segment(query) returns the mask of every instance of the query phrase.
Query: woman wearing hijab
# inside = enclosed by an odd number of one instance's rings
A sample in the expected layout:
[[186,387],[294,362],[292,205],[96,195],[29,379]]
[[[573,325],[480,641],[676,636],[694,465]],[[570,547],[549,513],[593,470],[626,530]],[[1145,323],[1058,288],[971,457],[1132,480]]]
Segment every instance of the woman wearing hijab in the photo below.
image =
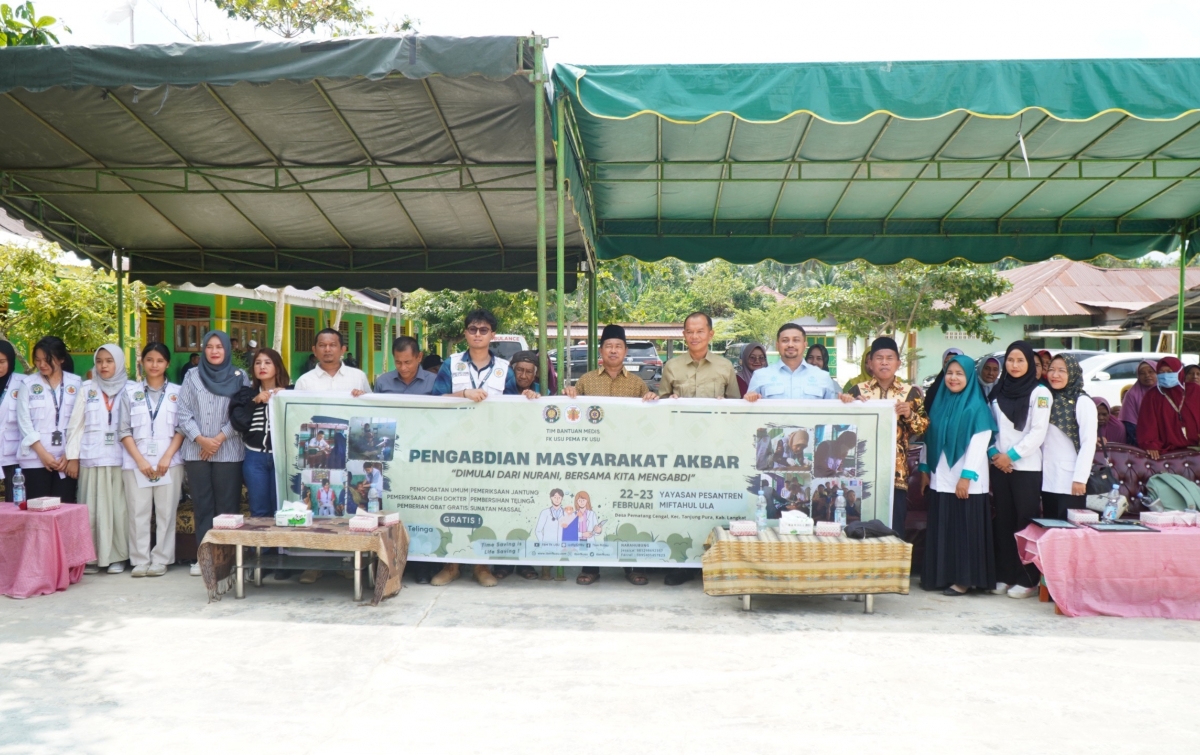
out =
[[1157,364],[1157,387],[1146,393],[1142,401],[1137,426],[1137,446],[1146,451],[1152,459],[1158,459],[1161,454],[1184,450],[1200,445],[1200,385],[1182,382],[1183,365],[1176,357],[1170,356],[1159,360]]
[[1137,425],[1141,406],[1146,394],[1154,390],[1156,385],[1157,361],[1153,360],[1144,360],[1138,365],[1136,381],[1123,398],[1118,418],[1126,429],[1126,436],[1123,442],[1129,445],[1137,446]]
[[78,478],[78,501],[87,505],[97,561],[84,567],[86,573],[95,573],[103,567],[110,574],[123,573],[128,556],[128,516],[122,468],[126,453],[119,441],[120,407],[129,383],[125,355],[119,345],[109,343],[97,349],[94,356],[93,378],[84,382],[79,390],[83,400],[75,402],[68,426],[66,456],[69,461],[66,474]]
[[1108,401],[1101,397],[1091,397],[1096,406],[1097,418],[1097,435],[1099,443],[1102,446],[1108,443],[1125,443],[1126,433],[1125,429],[1112,410]]
[[944,381],[945,371],[951,359],[956,356],[965,354],[961,349],[951,348],[944,351],[942,359],[942,369],[935,378],[928,391],[926,391],[924,404],[927,411],[931,411],[937,393]]
[[1014,536],[1040,514],[1040,497],[1042,486],[1042,448],[1050,422],[1052,399],[1051,391],[1038,380],[1037,355],[1026,341],[1017,341],[1009,346],[1005,356],[1004,371],[988,399],[998,428],[993,445],[988,452],[992,467],[990,481],[996,512],[994,529],[997,582],[993,594],[1006,594],[1014,598],[1026,598],[1036,594],[1039,577],[1036,568],[1022,564]]
[[1086,508],[1086,485],[1090,474],[1096,447],[1097,427],[1096,405],[1084,391],[1082,371],[1076,358],[1067,354],[1060,354],[1052,359],[1046,378],[1052,394],[1050,422],[1042,447],[1043,461],[1042,506],[1044,518],[1066,519],[1068,508]]
[[972,589],[992,590],[996,585],[996,571],[989,495],[988,447],[997,426],[976,378],[974,362],[965,355],[953,355],[945,367],[938,401],[932,410],[921,454],[922,487],[928,486],[932,495],[926,496],[928,515],[924,568],[922,574],[922,587],[926,590],[942,589],[946,596],[962,596]]
[[[240,388],[250,385],[249,377],[231,363],[232,352],[228,335],[220,331],[210,331],[202,339],[203,351],[199,366],[188,373],[180,390],[177,429],[184,434],[183,455],[188,483],[194,508],[196,542],[199,547],[211,526],[214,515],[220,513],[238,513],[241,497],[244,448],[241,438],[234,430],[230,421],[230,402]],[[199,563],[192,565],[191,575],[200,576]]]
[[21,435],[18,423],[16,405],[26,377],[17,371],[18,364],[13,346],[8,341],[0,340],[0,468],[6,481],[6,499],[11,500],[11,481],[17,470],[17,453],[20,445]]
[[985,397],[988,396],[998,380],[1001,370],[1000,360],[995,357],[988,357],[983,363],[979,372],[979,380]]
[[743,398],[747,392],[753,372],[767,366],[767,353],[762,344],[756,342],[748,344],[742,348],[739,359],[739,368],[737,372],[737,379],[740,392]]

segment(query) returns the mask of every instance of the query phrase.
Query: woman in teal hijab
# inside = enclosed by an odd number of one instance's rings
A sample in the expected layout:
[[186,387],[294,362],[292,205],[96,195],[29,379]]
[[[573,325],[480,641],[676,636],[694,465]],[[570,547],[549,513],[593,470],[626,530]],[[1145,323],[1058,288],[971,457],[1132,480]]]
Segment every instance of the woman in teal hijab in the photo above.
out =
[[988,498],[989,480],[987,449],[997,428],[976,376],[974,361],[959,354],[946,364],[944,380],[932,411],[921,455],[922,486],[928,506],[927,534],[922,584],[924,590],[942,590],[946,596],[962,596],[972,589],[990,590],[997,584],[991,518]]

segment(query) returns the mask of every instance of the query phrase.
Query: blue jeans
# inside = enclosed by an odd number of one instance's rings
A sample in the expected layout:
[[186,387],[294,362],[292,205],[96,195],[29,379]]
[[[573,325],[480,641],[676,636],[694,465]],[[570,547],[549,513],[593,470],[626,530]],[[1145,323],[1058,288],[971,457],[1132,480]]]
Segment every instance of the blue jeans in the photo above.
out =
[[273,454],[254,451],[246,449],[243,464],[243,476],[247,491],[251,517],[273,517],[277,508],[276,481]]

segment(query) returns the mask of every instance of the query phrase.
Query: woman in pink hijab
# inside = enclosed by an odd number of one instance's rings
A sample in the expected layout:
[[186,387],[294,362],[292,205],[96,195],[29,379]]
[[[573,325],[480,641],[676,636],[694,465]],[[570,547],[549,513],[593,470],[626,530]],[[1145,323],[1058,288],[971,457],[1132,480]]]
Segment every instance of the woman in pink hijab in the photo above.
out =
[[1136,428],[1142,402],[1146,394],[1156,388],[1157,382],[1157,360],[1145,360],[1139,364],[1137,371],[1137,379],[1122,402],[1118,418],[1125,428],[1125,444],[1136,446]]

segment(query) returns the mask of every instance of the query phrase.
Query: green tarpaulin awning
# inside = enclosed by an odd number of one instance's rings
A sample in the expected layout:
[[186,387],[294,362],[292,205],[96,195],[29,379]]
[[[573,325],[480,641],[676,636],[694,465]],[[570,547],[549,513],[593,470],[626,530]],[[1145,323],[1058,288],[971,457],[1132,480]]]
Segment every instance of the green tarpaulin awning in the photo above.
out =
[[864,260],[887,265],[908,258],[937,263],[959,258],[985,263],[1009,257],[1030,261],[1057,255],[1083,260],[1107,253],[1126,258],[1169,248],[1182,226],[1194,230],[1200,209],[1200,59],[1164,60],[984,61],[742,65],[556,66],[553,76],[557,96],[566,97],[571,145],[577,156],[577,204],[586,204],[583,227],[599,258],[679,259],[696,262],[720,257],[736,263]]
[[[537,289],[538,283],[534,110],[540,90],[531,79],[534,56],[528,37],[451,38],[419,36],[375,36],[325,41],[111,47],[45,46],[0,49],[0,209],[67,248],[109,265],[115,249],[130,259],[131,277],[147,282],[378,288]],[[566,212],[566,289],[574,289],[579,260],[587,253],[572,208]],[[547,215],[554,223],[553,142],[547,129]]]

